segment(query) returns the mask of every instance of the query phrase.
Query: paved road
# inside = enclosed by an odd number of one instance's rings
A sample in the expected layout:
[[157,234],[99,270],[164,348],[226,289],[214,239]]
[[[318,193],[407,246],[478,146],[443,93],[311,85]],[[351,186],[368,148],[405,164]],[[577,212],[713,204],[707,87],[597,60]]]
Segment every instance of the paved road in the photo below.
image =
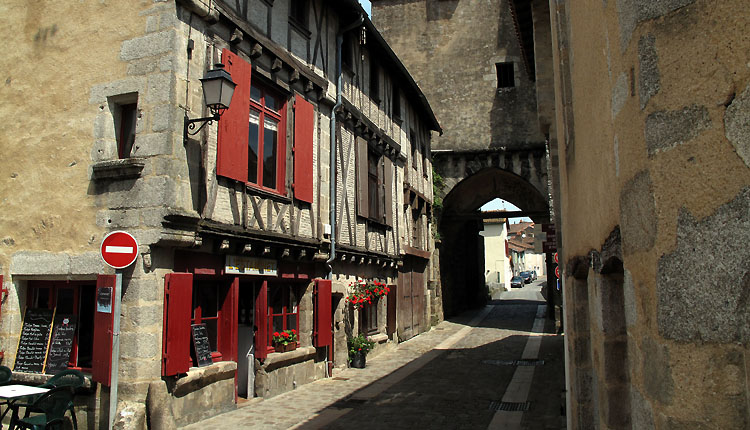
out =
[[[552,322],[543,318],[544,306],[538,281],[523,288],[503,293],[501,298],[485,308],[461,315],[368,361],[366,369],[347,369],[328,379],[318,381],[264,401],[252,402],[233,411],[187,427],[191,430],[208,428],[309,429],[410,429],[564,429],[564,419],[561,415],[561,394],[564,388],[562,336],[555,335]],[[539,364],[538,360],[545,360],[543,365],[517,365],[519,359],[528,359],[521,364]],[[529,408],[525,412],[497,410],[504,409]]]

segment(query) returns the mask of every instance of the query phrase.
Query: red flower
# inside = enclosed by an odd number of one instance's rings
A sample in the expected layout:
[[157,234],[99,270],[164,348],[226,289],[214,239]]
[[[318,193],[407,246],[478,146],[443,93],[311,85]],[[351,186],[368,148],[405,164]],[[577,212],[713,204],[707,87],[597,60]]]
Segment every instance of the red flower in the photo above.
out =
[[273,336],[277,337],[280,336],[279,332],[275,332],[274,331]]
[[290,333],[284,332],[282,334],[285,338],[289,338],[290,335],[288,334]]
[[292,329],[291,332],[296,335],[297,333],[295,329]]

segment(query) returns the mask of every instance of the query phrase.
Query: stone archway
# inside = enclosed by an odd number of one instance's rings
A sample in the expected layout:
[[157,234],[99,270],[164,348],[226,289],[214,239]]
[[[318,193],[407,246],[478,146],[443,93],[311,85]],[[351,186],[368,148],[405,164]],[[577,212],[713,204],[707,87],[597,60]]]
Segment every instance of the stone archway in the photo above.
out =
[[445,316],[455,315],[463,310],[483,305],[487,300],[488,296],[484,281],[484,245],[479,233],[483,228],[483,223],[477,212],[482,205],[496,198],[501,198],[517,206],[536,223],[548,223],[550,218],[549,201],[547,190],[546,152],[542,150],[526,150],[512,152],[488,151],[468,154],[455,152],[434,154],[436,169],[444,178],[445,185],[441,191],[443,202],[438,221],[441,244],[440,251],[441,283]]

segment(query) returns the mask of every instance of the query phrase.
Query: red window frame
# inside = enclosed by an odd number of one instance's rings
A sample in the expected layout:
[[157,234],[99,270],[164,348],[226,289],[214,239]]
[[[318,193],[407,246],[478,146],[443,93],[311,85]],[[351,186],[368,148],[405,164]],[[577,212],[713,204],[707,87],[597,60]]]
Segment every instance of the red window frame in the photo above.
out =
[[[77,318],[77,325],[70,356],[68,363],[68,368],[90,372],[93,366],[94,336],[94,325],[96,281],[29,281],[27,292],[27,308],[56,309],[60,291],[71,290],[73,294],[72,301],[73,307],[72,312],[64,312],[74,314]],[[79,366],[79,344],[82,330],[86,331],[87,335],[90,339],[90,344],[92,356],[90,365],[86,366]],[[81,312],[82,288],[89,288],[89,299],[91,304],[90,315],[90,321],[81,321]],[[43,291],[47,291],[47,299],[46,303],[40,302],[43,297],[39,294]]]
[[[285,97],[264,85],[253,81],[250,90],[250,115],[248,119],[249,126],[248,135],[248,183],[252,186],[277,193],[285,192],[286,162],[286,112],[287,102]],[[265,170],[265,136],[266,130],[264,126],[267,120],[275,122],[277,127],[276,140],[273,147],[276,151],[274,163],[275,177],[272,183],[268,183]],[[253,140],[253,114],[257,115],[257,135]],[[278,109],[274,110],[269,104],[270,97],[278,102]],[[252,146],[256,145],[256,155],[253,157]],[[255,91],[259,92],[259,99],[254,99]],[[253,160],[255,164],[254,176],[251,167]]]
[[[266,317],[267,322],[266,326],[267,330],[266,345],[269,351],[273,350],[273,332],[278,331],[293,329],[299,334],[299,307],[301,300],[300,293],[301,289],[299,285],[295,283],[287,283],[277,284],[268,282],[267,310]],[[274,307],[274,298],[281,293],[281,307],[275,311]],[[274,318],[281,318],[282,323],[281,327],[274,327]],[[293,292],[296,299],[296,306],[292,305],[291,296]],[[288,318],[294,316],[295,324],[289,324]]]
[[[207,331],[209,335],[209,339],[212,349],[212,358],[221,362],[222,356],[218,349],[219,339],[221,333],[219,321],[221,320],[222,312],[220,304],[227,292],[220,286],[213,282],[201,281],[194,281],[192,292],[192,303],[191,324],[207,324]],[[206,300],[208,295],[212,295],[214,300],[211,306]],[[194,365],[198,366],[194,356],[193,356]],[[209,294],[205,294],[206,290]]]
[[[200,324],[205,323],[214,327],[208,327],[209,339],[212,349],[212,358],[214,362],[221,361],[231,361],[236,359],[237,318],[239,277],[226,277],[196,276],[193,280],[191,307],[191,317],[190,324]],[[215,300],[211,310],[205,307],[206,303],[201,301],[201,293],[206,290],[213,291]],[[193,366],[198,366],[197,360],[194,356],[192,340],[190,338],[190,353]]]

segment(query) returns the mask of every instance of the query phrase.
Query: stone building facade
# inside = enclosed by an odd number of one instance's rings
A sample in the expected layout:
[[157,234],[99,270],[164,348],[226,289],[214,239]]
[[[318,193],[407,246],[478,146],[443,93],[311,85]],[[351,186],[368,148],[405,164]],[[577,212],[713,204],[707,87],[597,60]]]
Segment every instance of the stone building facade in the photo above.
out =
[[[102,238],[111,231],[127,230],[139,243],[136,263],[122,271],[122,297],[117,425],[127,428],[187,424],[234,407],[238,397],[272,396],[330,374],[332,368],[347,366],[347,337],[365,332],[379,344],[374,353],[422,331],[442,315],[433,275],[431,131],[441,130],[419,88],[355,1],[246,1],[158,0],[107,4],[12,2],[4,8],[9,25],[0,30],[11,43],[2,61],[7,75],[2,90],[4,117],[18,119],[0,125],[3,215],[0,219],[0,282],[3,288],[0,339],[3,365],[13,367],[25,311],[35,307],[74,315],[79,329],[68,364],[87,374],[87,386],[76,398],[78,421],[82,428],[106,427],[110,394],[107,353],[112,338],[95,304],[104,289],[114,287],[114,271],[98,257]],[[221,62],[237,84],[232,103],[221,119],[188,136],[185,120],[208,116],[199,79]],[[391,293],[363,311],[354,311],[344,300],[356,279],[375,279],[390,285]],[[190,327],[203,324],[207,329],[213,364],[199,366],[191,345]],[[275,331],[297,329],[300,341],[294,351],[276,353],[271,337]],[[40,383],[50,375],[14,372],[15,380]]]
[[750,41],[743,35],[750,21],[746,1],[640,1],[592,2],[551,2],[559,155],[559,176],[562,241],[561,263],[564,267],[569,383],[569,428],[620,428],[647,429],[708,428],[738,429],[750,427],[747,320],[750,313],[746,298],[750,282],[750,160],[748,156],[750,125]]
[[[550,215],[546,136],[549,132],[549,112],[541,118],[539,112],[552,108],[553,88],[550,84],[552,71],[535,68],[536,45],[521,44],[519,38],[528,36],[520,31],[519,23],[532,16],[512,1],[424,0],[406,2],[397,0],[373,0],[373,21],[415,77],[438,116],[444,132],[433,137],[432,151],[436,170],[445,180],[439,195],[443,202],[438,223],[441,240],[441,276],[446,316],[486,303],[488,291],[485,285],[485,272],[482,239],[479,233],[483,228],[475,213],[484,204],[496,198],[511,202],[539,224],[550,223]],[[538,41],[543,54],[551,47],[548,35],[530,38]]]

